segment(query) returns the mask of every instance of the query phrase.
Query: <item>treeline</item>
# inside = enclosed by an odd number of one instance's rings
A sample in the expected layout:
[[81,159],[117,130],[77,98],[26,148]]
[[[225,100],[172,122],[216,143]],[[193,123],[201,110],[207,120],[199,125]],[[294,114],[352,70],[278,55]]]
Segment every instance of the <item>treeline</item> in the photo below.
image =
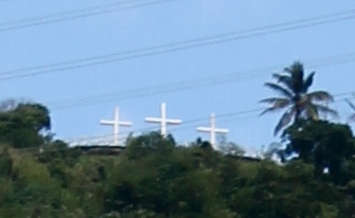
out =
[[[129,139],[125,151],[117,156],[91,156],[85,155],[77,149],[70,149],[60,142],[54,142],[40,152],[17,150],[6,146],[1,148],[0,163],[0,217],[122,217],[126,218],[137,217],[175,217],[180,218],[219,217],[261,217],[283,217],[287,218],[302,217],[353,217],[355,213],[355,170],[355,163],[350,152],[343,156],[340,156],[349,150],[338,151],[339,156],[328,160],[326,154],[333,153],[331,149],[315,155],[315,158],[305,155],[305,159],[297,158],[282,165],[267,159],[259,161],[250,161],[237,156],[223,154],[212,149],[207,142],[194,143],[189,147],[177,147],[172,137],[165,139],[155,132]],[[345,127],[335,125],[333,129],[328,128],[335,124],[321,123],[307,124],[318,129],[313,132],[320,133],[326,129],[331,137],[325,137],[323,146],[333,142],[337,147],[346,149],[354,148],[354,140]],[[295,136],[293,143],[297,145],[300,140],[312,140],[307,133]],[[328,173],[321,173],[322,163],[330,163]]]

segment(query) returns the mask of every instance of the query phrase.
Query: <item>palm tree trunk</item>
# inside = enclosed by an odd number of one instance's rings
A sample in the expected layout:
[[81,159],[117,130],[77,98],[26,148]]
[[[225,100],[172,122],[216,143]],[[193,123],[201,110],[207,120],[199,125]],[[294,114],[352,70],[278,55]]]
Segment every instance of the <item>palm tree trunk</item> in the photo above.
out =
[[297,106],[295,115],[294,120],[294,124],[296,124],[299,120],[301,113],[301,111]]
[[301,110],[302,112],[299,102],[301,98],[299,94],[296,94],[295,99],[295,106],[296,110],[294,120],[294,124],[296,124],[298,122],[301,115]]

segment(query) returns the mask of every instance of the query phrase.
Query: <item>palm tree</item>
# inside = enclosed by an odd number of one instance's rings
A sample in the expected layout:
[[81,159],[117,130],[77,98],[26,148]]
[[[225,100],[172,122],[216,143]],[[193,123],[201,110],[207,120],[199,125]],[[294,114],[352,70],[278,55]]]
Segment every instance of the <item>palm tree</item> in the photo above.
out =
[[312,72],[305,78],[303,65],[299,62],[294,62],[291,66],[284,69],[285,73],[281,74],[276,73],[272,75],[277,81],[276,83],[268,82],[264,85],[279,93],[282,97],[274,97],[261,100],[260,103],[266,103],[272,105],[260,114],[261,115],[269,112],[273,112],[281,110],[286,110],[274,130],[274,135],[276,135],[281,129],[289,124],[293,118],[295,123],[301,118],[317,120],[320,113],[325,114],[329,114],[335,117],[339,116],[336,111],[321,103],[328,103],[333,101],[333,96],[325,91],[317,91],[309,92],[309,89],[313,83],[315,72]]

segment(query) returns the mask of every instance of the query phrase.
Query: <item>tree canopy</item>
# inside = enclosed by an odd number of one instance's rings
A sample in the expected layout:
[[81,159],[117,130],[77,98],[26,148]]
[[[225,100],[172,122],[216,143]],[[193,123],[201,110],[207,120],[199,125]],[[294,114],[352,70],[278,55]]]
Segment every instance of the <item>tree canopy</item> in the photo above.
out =
[[44,106],[40,104],[36,103],[19,103],[17,104],[12,102],[6,102],[12,104],[2,104],[3,109],[0,113],[0,139],[1,141],[10,143],[13,146],[17,148],[30,147],[34,147],[38,146],[42,144],[44,139],[44,135],[39,133],[45,133],[51,129],[51,123],[50,119],[49,110]]
[[[354,192],[355,188],[354,164],[349,155],[341,157],[348,164],[341,170],[330,165],[330,174],[317,175],[320,161],[316,158],[318,153],[314,151],[314,161],[304,161],[300,158],[289,161],[281,166],[267,159],[257,162],[224,154],[202,146],[205,142],[189,147],[177,147],[173,140],[164,138],[155,133],[130,138],[124,152],[117,156],[95,155],[86,155],[77,148],[68,148],[63,142],[55,141],[41,152],[26,152],[6,147],[0,148],[0,200],[1,206],[0,217],[149,217],[244,217],[248,218],[299,217],[351,217],[355,212]],[[333,132],[335,138],[338,127],[344,138],[353,140],[346,127],[336,125],[328,132]],[[333,150],[334,142],[331,138],[324,141],[324,146]],[[322,133],[315,131],[311,135],[311,140],[322,137]],[[309,123],[304,128],[310,128],[314,125],[333,125],[325,123]],[[340,157],[348,148],[345,142],[339,142],[344,144],[344,150],[339,153]],[[308,134],[291,138],[292,144],[296,137],[307,138]],[[327,158],[330,151],[319,154]]]

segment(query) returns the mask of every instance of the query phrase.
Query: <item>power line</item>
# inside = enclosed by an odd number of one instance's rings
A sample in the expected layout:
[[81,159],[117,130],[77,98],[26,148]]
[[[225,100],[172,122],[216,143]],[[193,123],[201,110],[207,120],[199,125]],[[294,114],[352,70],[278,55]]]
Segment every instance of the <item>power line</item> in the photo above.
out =
[[93,57],[62,62],[45,65],[2,72],[0,74],[0,81],[26,77],[52,73],[59,72],[93,66],[105,64],[132,59],[140,58],[150,56],[172,52],[183,50],[228,42],[243,39],[277,33],[299,29],[326,24],[348,20],[351,20],[355,18],[355,10],[338,13],[290,22],[286,22],[252,29],[207,37],[161,45],[148,47],[144,48],[110,54]]
[[[236,112],[234,113],[230,113],[222,114],[215,117],[219,118],[228,118],[244,114],[259,112],[263,110],[264,109],[260,108],[258,109],[254,109]],[[221,121],[218,122],[220,123],[226,123],[233,122],[241,120],[255,118],[259,116],[247,116],[249,117],[244,117],[237,119]],[[61,148],[52,150],[46,150],[41,153],[48,153],[60,151],[65,150],[69,150],[73,148],[74,147],[69,147],[65,148]],[[206,116],[205,118],[201,118],[187,121],[182,124],[190,124],[205,120],[207,120]],[[355,93],[355,89],[354,91],[335,94],[334,97],[339,97],[349,95],[351,95]],[[169,132],[174,132],[184,130],[193,127],[191,124],[190,126],[178,127]],[[14,149],[17,151],[39,151],[39,148],[21,148],[19,149]],[[104,135],[91,137],[86,138],[88,139],[92,139],[105,137],[114,136],[114,134],[108,134]],[[149,131],[149,130],[153,131],[157,128],[149,127],[151,128],[143,128],[139,130],[134,130],[137,131]],[[343,99],[336,100],[332,103],[338,103],[342,102],[346,100],[346,98],[341,98]],[[347,99],[355,99],[355,95],[351,97]],[[123,132],[120,134],[130,133],[132,133],[128,131],[127,132]],[[121,139],[127,141],[128,137]],[[69,143],[72,141],[69,141],[63,140],[67,142],[65,143]],[[6,157],[1,157],[4,158]]]
[[[256,109],[251,109],[242,111],[227,113],[216,115],[216,118],[229,118],[247,114],[249,114],[263,111],[266,108],[254,108]],[[193,120],[184,121],[181,126],[177,127],[172,127],[170,132],[175,132],[191,128],[194,126],[190,125],[186,126],[186,124],[191,124],[206,120],[209,118],[205,117],[200,117],[202,118],[191,119]],[[144,128],[138,129],[131,131],[124,131],[119,134],[128,134],[134,132],[136,132],[153,131],[157,129],[156,127],[147,127],[149,128]],[[106,134],[104,135],[89,137],[84,138],[87,140],[93,140],[112,136],[112,137],[116,134]],[[355,93],[355,89],[354,91],[339,93],[332,95],[336,98],[351,95]],[[336,104],[342,102],[344,102],[346,98],[342,98],[337,100],[331,103]],[[232,122],[237,121],[242,119],[246,119],[246,117],[243,117],[239,119],[233,119],[233,121],[225,121],[228,122]],[[247,119],[259,117],[260,116],[248,116]],[[351,97],[347,99],[355,99],[355,95]],[[73,138],[79,138],[77,137],[70,137]],[[69,142],[69,143],[74,141],[66,141]],[[124,138],[123,140],[124,140],[128,138]]]
[[[61,110],[73,108],[79,106],[86,106],[116,100],[120,100],[136,98],[147,96],[157,95],[163,93],[172,93],[204,87],[208,87],[225,84],[266,77],[273,71],[278,68],[281,69],[283,65],[274,65],[276,66],[241,72],[235,72],[224,74],[218,74],[218,76],[214,76],[187,80],[176,82],[169,84],[164,84],[156,86],[135,89],[121,90],[115,93],[104,94],[96,96],[74,99],[67,103],[57,105],[50,108],[53,110]],[[355,53],[351,54],[336,56],[331,56],[320,59],[310,60],[309,66],[318,68],[347,63],[355,61]]]
[[[182,125],[184,127],[177,127],[173,128],[170,132],[174,132],[184,130],[192,127],[191,124],[210,119],[206,117],[200,117],[202,118],[191,119],[193,120],[184,121]],[[242,111],[235,112],[231,113],[221,114],[215,117],[217,118],[221,118],[232,117],[251,113],[258,112],[262,111],[264,109],[258,108],[260,109],[254,109]],[[153,131],[157,129],[157,127],[146,127],[148,128],[144,128],[136,129],[132,131],[124,131],[120,133],[120,135],[125,134],[129,134],[135,132],[141,133],[144,132],[148,132]],[[115,134],[110,133],[112,134],[107,134],[90,137],[86,137],[82,136],[86,140],[92,140],[115,136]],[[76,141],[74,140],[64,140],[69,143],[74,142]],[[127,136],[126,138],[122,138],[122,140],[127,140]],[[81,138],[79,137],[70,137],[73,138]],[[189,127],[185,125],[190,124]]]
[[[216,115],[216,118],[229,118],[246,114],[254,113],[263,111],[266,108],[254,108],[256,109],[251,109],[242,111],[227,113]],[[340,93],[333,95],[333,97],[340,97],[350,95],[355,93],[355,91],[350,91],[352,92],[348,92]],[[237,121],[243,119],[243,120],[247,118],[247,119],[259,117],[259,115],[257,116],[252,116],[244,117],[237,119],[229,120],[225,122],[232,122]],[[184,123],[184,124],[188,123],[193,123],[198,122],[203,120],[207,120],[209,118],[200,118],[198,119],[192,120],[185,122]],[[173,127],[171,132],[176,131],[184,130],[191,127],[192,126],[189,127],[175,127],[175,130],[174,127]],[[337,100],[331,103],[336,104],[342,102],[344,102],[346,98],[342,98]],[[355,96],[353,96],[348,99],[354,99],[355,97]],[[219,123],[221,123],[220,120]]]
[[12,21],[0,24],[0,32],[3,32],[11,30],[19,29],[27,27],[32,27],[47,24],[56,23],[64,21],[77,19],[89,17],[120,11],[139,8],[144,7],[166,3],[175,1],[179,0],[152,0],[144,2],[140,1],[128,1],[112,4],[77,10],[58,13],[45,16],[40,16],[22,20]]

